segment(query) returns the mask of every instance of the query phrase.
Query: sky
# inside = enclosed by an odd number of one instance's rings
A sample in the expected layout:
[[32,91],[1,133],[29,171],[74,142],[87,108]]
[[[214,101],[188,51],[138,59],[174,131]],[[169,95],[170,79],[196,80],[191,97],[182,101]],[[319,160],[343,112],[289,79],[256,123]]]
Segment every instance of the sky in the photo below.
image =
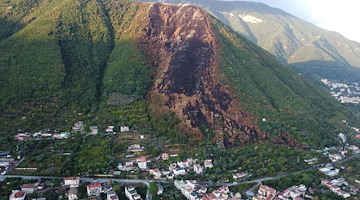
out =
[[248,1],[261,2],[273,7],[279,8],[301,19],[305,20],[325,29],[338,32],[347,38],[355,41],[360,42],[360,0],[246,0]]

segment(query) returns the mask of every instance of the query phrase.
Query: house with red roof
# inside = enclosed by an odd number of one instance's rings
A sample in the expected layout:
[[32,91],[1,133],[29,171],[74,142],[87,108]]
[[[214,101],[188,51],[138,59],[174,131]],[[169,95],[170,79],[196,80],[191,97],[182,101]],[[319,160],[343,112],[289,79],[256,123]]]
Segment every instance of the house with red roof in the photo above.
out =
[[35,192],[36,188],[33,184],[24,184],[21,186],[21,190],[27,193],[27,194],[31,194],[31,193]]
[[208,159],[204,161],[204,167],[207,168],[212,168],[213,166],[212,160],[210,159]]
[[9,195],[9,200],[24,200],[26,196],[26,192],[18,190],[13,190],[10,196]]
[[267,200],[274,200],[276,196],[277,191],[274,189],[265,185],[260,185],[259,189],[258,190],[258,194],[252,198],[254,199],[252,200],[260,200],[258,199]]
[[149,172],[152,176],[153,174],[155,179],[161,178],[161,173],[159,169],[150,169]]
[[146,169],[147,167],[147,161],[146,157],[143,156],[138,158],[137,157],[136,161],[138,165],[139,168],[142,169]]
[[64,185],[67,186],[74,187],[78,187],[80,182],[80,178],[78,177],[65,177],[64,180]]
[[94,183],[87,186],[87,192],[88,196],[99,196],[102,191],[102,187],[100,183]]
[[162,160],[168,160],[169,158],[169,154],[167,153],[162,153],[161,156]]

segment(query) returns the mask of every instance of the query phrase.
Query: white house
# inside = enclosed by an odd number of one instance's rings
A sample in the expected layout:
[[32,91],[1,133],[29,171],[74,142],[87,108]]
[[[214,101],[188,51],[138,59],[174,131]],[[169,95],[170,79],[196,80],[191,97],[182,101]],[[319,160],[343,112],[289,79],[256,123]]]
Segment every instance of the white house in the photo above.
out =
[[120,132],[129,132],[130,129],[129,126],[121,126],[120,128]]
[[137,152],[144,151],[144,147],[140,146],[142,145],[136,144],[132,144],[134,145],[130,145],[127,150],[129,152]]
[[166,175],[166,178],[170,180],[173,180],[174,178],[174,174],[170,173]]
[[181,168],[185,168],[186,166],[184,162],[182,161],[178,161],[177,164],[177,166]]
[[155,176],[153,177],[157,179],[161,177],[161,173],[159,169],[150,169],[149,172],[151,174]]
[[100,183],[94,183],[87,186],[87,192],[88,196],[99,196],[102,191],[102,187]]
[[98,127],[96,126],[91,126],[89,127],[90,133],[90,135],[97,135],[98,133]]
[[138,194],[137,193],[137,192],[134,187],[135,186],[125,186],[125,193],[126,197],[130,200],[142,200],[141,196]]
[[183,168],[176,168],[176,170],[175,168],[173,172],[175,176],[180,175],[185,175],[186,173],[185,169]]
[[78,186],[80,182],[80,178],[78,177],[65,177],[64,180],[64,185],[67,186],[74,187],[78,187]]
[[163,194],[163,186],[162,188],[161,184],[158,183],[157,186],[158,192],[157,190],[157,195],[159,195]]
[[169,158],[169,154],[167,153],[162,153],[161,156],[162,160],[168,160]]
[[147,167],[147,161],[146,157],[143,156],[138,158],[137,157],[136,161],[138,165],[139,168],[142,169],[146,169]]
[[141,196],[139,194],[135,194],[134,196],[133,194],[133,199],[136,200],[142,200]]
[[199,174],[203,173],[203,167],[199,164],[195,164],[194,166],[193,164],[193,168],[195,172],[195,173]]
[[240,172],[238,173],[232,174],[234,180],[235,178],[235,180],[245,178],[247,175],[248,174],[244,172]]
[[207,168],[212,168],[213,167],[212,160],[210,159],[208,159],[204,161],[204,167]]
[[177,164],[175,163],[171,163],[169,166],[169,171],[172,172],[177,168]]
[[329,153],[328,155],[330,160],[333,162],[335,162],[342,159],[342,156],[339,154]]
[[21,190],[27,193],[27,194],[31,194],[31,193],[35,192],[36,188],[33,184],[24,184],[21,186]]
[[10,196],[9,195],[9,200],[24,200],[26,196],[26,192],[18,190],[13,190]]
[[109,191],[108,193],[107,191],[107,200],[119,200],[119,198],[117,194],[113,191]]
[[344,144],[346,141],[346,135],[342,133],[339,133],[338,136],[342,141]]
[[74,187],[70,188],[70,189],[68,193],[68,200],[74,200],[78,199],[78,194],[77,196],[78,190],[78,189]]
[[114,128],[116,127],[111,125],[109,126],[104,130],[108,133],[114,133]]
[[225,186],[220,187],[218,190],[219,191],[222,193],[229,193],[229,187],[225,185]]

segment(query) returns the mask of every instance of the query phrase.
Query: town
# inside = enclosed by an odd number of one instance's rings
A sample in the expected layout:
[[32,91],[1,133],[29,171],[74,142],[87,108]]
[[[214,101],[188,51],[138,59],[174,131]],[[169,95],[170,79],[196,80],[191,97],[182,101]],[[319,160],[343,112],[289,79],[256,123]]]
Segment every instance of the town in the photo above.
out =
[[[181,160],[178,152],[160,152],[156,155],[149,156],[147,144],[148,136],[133,132],[129,126],[119,126],[109,125],[102,128],[96,125],[86,126],[81,120],[75,123],[69,132],[60,132],[48,129],[32,132],[19,133],[13,138],[18,142],[23,143],[34,141],[50,140],[61,141],[69,140],[74,136],[78,134],[90,137],[101,135],[111,137],[130,134],[134,141],[124,149],[123,156],[114,168],[105,173],[89,174],[84,177],[57,177],[53,180],[48,180],[45,176],[29,181],[22,182],[17,188],[13,188],[8,198],[12,200],[38,199],[45,200],[46,191],[55,191],[59,199],[67,199],[72,200],[85,198],[90,199],[99,199],[116,200],[125,198],[130,200],[153,199],[167,199],[169,193],[181,199],[200,200],[231,200],[250,199],[257,200],[273,199],[290,200],[313,199],[317,191],[327,190],[340,197],[351,198],[359,195],[359,179],[351,184],[341,174],[347,167],[340,162],[351,157],[356,157],[360,152],[359,146],[348,143],[348,134],[338,133],[337,138],[341,146],[326,147],[322,149],[311,149],[315,156],[302,160],[309,166],[307,170],[317,171],[324,176],[318,180],[318,188],[313,188],[304,184],[290,185],[284,190],[276,190],[262,181],[261,177],[253,177],[252,172],[239,168],[230,173],[231,180],[225,179],[221,181],[213,182],[208,180],[200,181],[192,178],[207,176],[214,173],[213,169],[222,165],[213,157],[203,157],[197,158],[198,153],[193,157],[187,157]],[[30,167],[21,165],[25,158],[18,150],[0,151],[0,184],[10,184],[6,178],[13,177],[22,177],[15,175],[34,169]],[[234,190],[237,186],[250,183],[251,187],[244,190]],[[358,134],[359,129],[350,126],[351,130]],[[13,174],[13,170],[18,172]],[[279,178],[275,177],[270,180]]]
[[327,86],[331,91],[330,94],[342,103],[360,104],[360,87],[358,83],[357,82],[343,83],[338,83],[331,81],[330,81],[327,79],[321,79],[321,82]]

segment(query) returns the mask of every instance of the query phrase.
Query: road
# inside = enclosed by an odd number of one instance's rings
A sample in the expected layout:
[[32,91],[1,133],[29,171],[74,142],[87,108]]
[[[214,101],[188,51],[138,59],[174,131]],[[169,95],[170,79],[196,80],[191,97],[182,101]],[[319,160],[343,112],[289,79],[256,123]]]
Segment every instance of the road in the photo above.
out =
[[[80,177],[80,180],[88,182],[92,182],[95,180],[98,182],[112,182],[127,183],[132,184],[130,183],[144,184],[146,185],[148,189],[147,191],[146,200],[150,200],[153,198],[152,197],[150,193],[150,182],[154,182],[154,181],[158,182],[167,183],[172,183],[172,181],[162,180],[155,180],[133,179],[124,179],[102,178],[96,178],[84,177]],[[201,183],[199,184],[216,185],[223,185],[232,186],[251,183],[256,183],[258,184],[264,181],[276,179],[280,178],[296,173],[314,170],[318,169],[324,166],[326,164],[324,163],[325,164],[320,164],[314,167],[310,167],[305,169],[299,170],[292,172],[287,173],[274,176],[260,178],[252,180],[236,183],[219,183],[207,182]],[[33,176],[11,175],[0,175],[0,179],[7,178],[11,178],[34,179],[62,179],[65,177],[47,176]],[[347,157],[347,158],[341,160],[333,163],[331,164],[338,164],[359,156],[360,155],[359,153]]]
[[[111,182],[127,183],[131,184],[132,183],[140,184],[144,184],[146,185],[148,189],[147,188],[146,200],[151,200],[152,198],[151,194],[150,193],[150,182],[152,182],[155,180],[151,180],[131,179],[122,179],[102,178],[94,178],[84,177],[80,177],[80,180],[83,181],[88,182],[92,182],[96,181],[100,183],[113,181]],[[65,177],[47,176],[32,176],[12,175],[0,175],[0,179],[5,178],[13,178],[32,179],[38,180],[39,179],[62,179]]]
[[[325,167],[323,166],[327,163],[322,163],[324,164],[320,164],[314,167],[311,167],[284,174],[276,175],[277,176],[265,177],[261,178],[247,181],[236,183],[232,183],[227,185],[229,186],[233,186],[242,184],[253,183],[259,183],[264,181],[276,179],[280,178],[293,174],[301,172],[303,172],[320,169],[320,168]],[[331,163],[332,165],[341,163],[346,162],[346,161],[359,156],[360,154],[358,153],[356,154],[354,154],[336,162]]]

